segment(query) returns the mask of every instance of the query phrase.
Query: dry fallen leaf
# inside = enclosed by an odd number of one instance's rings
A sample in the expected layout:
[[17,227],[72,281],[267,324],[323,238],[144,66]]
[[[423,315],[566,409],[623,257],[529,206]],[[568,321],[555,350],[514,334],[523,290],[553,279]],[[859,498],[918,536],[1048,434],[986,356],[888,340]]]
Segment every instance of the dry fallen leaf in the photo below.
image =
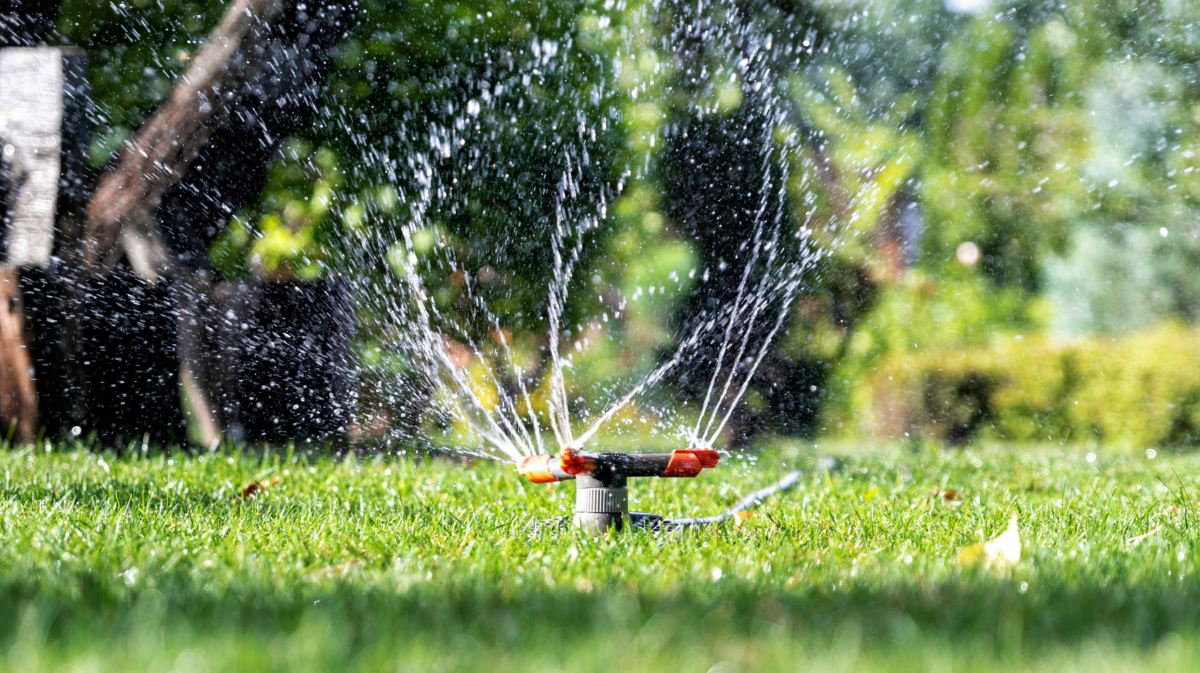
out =
[[933,488],[930,492],[928,497],[933,500],[941,500],[958,505],[963,499],[963,493],[954,489],[949,489]]
[[248,500],[254,497],[266,489],[279,485],[282,481],[280,477],[274,477],[264,482],[254,481],[239,491],[238,498],[241,500]]
[[1007,529],[994,539],[978,544],[967,546],[960,550],[958,554],[959,562],[969,565],[980,564],[987,569],[996,571],[1008,569],[1020,564],[1022,547],[1019,530],[1017,513],[1012,513]]
[[1126,540],[1126,547],[1133,547],[1162,531],[1163,526],[1159,525],[1150,530],[1145,533],[1131,537]]
[[1179,517],[1183,512],[1183,508],[1176,504],[1170,504],[1162,509],[1159,513],[1160,516],[1169,517]]
[[753,515],[753,513],[748,511],[740,511],[736,513],[736,521],[735,528],[741,528]]

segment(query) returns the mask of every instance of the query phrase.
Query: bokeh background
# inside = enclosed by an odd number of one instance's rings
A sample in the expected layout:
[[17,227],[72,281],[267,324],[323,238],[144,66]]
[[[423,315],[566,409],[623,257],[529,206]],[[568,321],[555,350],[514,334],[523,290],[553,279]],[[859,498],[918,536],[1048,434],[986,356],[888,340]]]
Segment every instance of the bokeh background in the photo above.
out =
[[[1182,0],[801,0],[746,4],[741,10],[762,34],[795,48],[777,64],[788,107],[777,128],[790,165],[788,226],[820,230],[833,221],[844,232],[808,277],[785,328],[727,432],[729,446],[749,446],[786,437],[927,441],[952,445],[991,441],[1171,448],[1200,444],[1200,225],[1200,4]],[[286,142],[260,198],[240,211],[210,247],[210,261],[224,278],[317,278],[346,271],[345,233],[404,220],[404,171],[389,172],[380,157],[403,157],[405,133],[446,117],[439,104],[456,86],[492,77],[488,55],[503,49],[526,52],[532,39],[570,41],[575,65],[556,74],[555,87],[526,94],[538,103],[522,120],[533,135],[589,104],[620,112],[590,158],[598,179],[611,179],[632,162],[653,162],[625,186],[577,274],[600,296],[611,290],[634,299],[613,327],[622,337],[578,356],[568,384],[583,391],[618,372],[645,370],[670,349],[688,312],[687,293],[638,294],[635,288],[672,284],[710,263],[738,231],[724,223],[742,206],[730,201],[748,177],[722,168],[738,153],[739,129],[754,112],[737,80],[694,88],[671,84],[685,49],[671,44],[661,9],[649,2],[422,2],[362,0],[360,20],[340,48],[313,122]],[[71,0],[63,5],[58,40],[85,48],[96,107],[91,162],[98,171],[166,94],[225,6],[172,0],[111,3]],[[472,207],[438,217],[444,241],[516,239],[549,199],[554,185],[532,190],[546,161],[533,144],[499,150],[520,180],[507,184],[496,172],[465,186]],[[506,271],[493,274],[497,311],[518,351],[543,348],[546,277],[540,244],[506,250]],[[365,378],[403,375],[404,363],[391,358],[385,336],[365,331],[355,339]],[[405,421],[364,394],[353,434],[365,442],[387,435]],[[615,60],[621,75],[598,101],[591,90]],[[455,278],[449,273],[428,280],[454,306]],[[703,131],[663,143],[664,128],[686,122]],[[716,48],[698,55],[716,72],[733,70]],[[688,121],[700,98],[717,114]]]

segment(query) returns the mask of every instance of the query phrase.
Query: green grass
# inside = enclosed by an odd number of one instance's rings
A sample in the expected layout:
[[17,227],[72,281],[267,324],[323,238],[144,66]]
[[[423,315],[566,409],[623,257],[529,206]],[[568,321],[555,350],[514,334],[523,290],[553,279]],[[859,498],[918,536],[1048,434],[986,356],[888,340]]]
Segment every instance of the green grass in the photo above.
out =
[[[917,671],[1195,670],[1200,663],[1200,586],[1196,578],[1198,543],[1195,510],[1200,479],[1200,456],[1101,456],[1091,463],[1081,454],[992,450],[986,453],[856,455],[838,474],[811,474],[793,492],[768,502],[748,520],[677,535],[627,534],[595,540],[573,533],[530,532],[528,521],[568,511],[572,489],[524,484],[503,466],[394,459],[333,459],[231,454],[118,457],[75,450],[0,450],[0,670],[163,671],[621,671]],[[637,484],[635,508],[672,513],[712,513],[786,467],[765,459],[754,470],[732,465],[694,480]],[[960,566],[956,551],[1000,532],[1013,509],[1019,510],[1026,555],[1018,568],[1004,574]],[[247,483],[277,479],[278,483],[246,502],[236,495]],[[946,488],[963,494],[957,502],[940,497]]]

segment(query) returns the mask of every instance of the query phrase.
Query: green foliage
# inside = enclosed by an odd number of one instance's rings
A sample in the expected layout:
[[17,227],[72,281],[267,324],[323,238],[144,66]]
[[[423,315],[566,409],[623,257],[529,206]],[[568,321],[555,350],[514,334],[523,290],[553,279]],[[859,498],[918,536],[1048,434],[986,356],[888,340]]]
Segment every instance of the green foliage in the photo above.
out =
[[[1200,135],[1195,97],[1183,83],[1195,78],[1179,65],[1194,55],[1194,44],[1182,38],[1178,27],[1196,24],[1195,10],[1155,5],[1143,14],[1121,4],[1066,3],[1058,9],[1039,2],[1009,2],[1009,10],[948,22],[929,7],[921,20],[930,31],[941,25],[954,36],[937,57],[927,85],[914,88],[919,161],[908,183],[923,219],[915,267],[892,279],[880,271],[888,225],[864,228],[856,242],[833,250],[842,264],[863,268],[878,288],[841,333],[841,347],[822,349],[833,370],[823,422],[834,433],[860,427],[877,394],[875,367],[880,358],[920,359],[925,351],[977,347],[997,334],[1036,333],[1051,325],[1056,333],[1083,334],[1145,328],[1169,316],[1195,321],[1198,306],[1194,270],[1197,193],[1189,163]],[[914,104],[885,83],[889,68],[856,61],[848,48],[831,56],[861,78],[834,110],[866,106],[876,120]],[[1030,411],[1035,420],[1000,426],[996,435],[1024,439],[1129,438],[1113,429],[1095,433]],[[933,381],[932,406],[946,406],[942,427],[972,423],[979,410],[946,399],[945,391],[963,383],[968,373],[958,372],[949,383]],[[828,115],[809,113],[824,136],[820,148],[836,158],[839,147],[876,135],[867,130],[821,123]],[[918,82],[905,47],[894,58],[876,44],[870,53]],[[803,208],[847,190],[826,180]],[[875,32],[885,43],[906,29],[882,24]],[[818,291],[837,287],[839,274],[827,274]],[[889,124],[900,130],[914,118],[902,116]],[[1165,39],[1152,38],[1149,25],[1161,25]],[[1031,375],[1029,386],[1054,384]],[[843,219],[852,224],[861,218],[852,212]]]
[[310,144],[294,138],[284,150],[284,159],[273,165],[268,188],[263,196],[260,207],[262,213],[253,224],[244,215],[236,217],[213,245],[210,254],[214,264],[228,278],[237,278],[252,273],[262,278],[312,280],[324,274],[329,261],[330,239],[342,229],[361,226],[362,208],[357,205],[335,210],[338,189],[344,180],[334,153],[326,149],[313,152]]
[[[841,262],[871,269],[874,277],[888,272],[880,268],[888,263],[872,250],[873,236],[881,227],[881,222],[894,215],[892,208],[920,164],[923,149],[919,136],[909,123],[917,101],[911,96],[898,96],[883,113],[872,113],[847,73],[833,65],[825,65],[810,76],[793,78],[790,88],[793,100],[803,118],[817,130],[812,142],[801,143],[791,158],[793,165],[789,195],[796,205],[796,227],[819,245],[830,249]],[[798,133],[793,128],[784,133]]]
[[[403,254],[401,228],[413,224],[417,209],[427,218],[418,234],[430,246],[419,256],[418,270],[442,312],[457,319],[475,339],[485,340],[491,325],[469,315],[468,285],[505,327],[528,337],[545,333],[550,266],[547,251],[557,216],[574,226],[591,215],[597,199],[623,173],[623,89],[608,85],[623,14],[603,11],[598,3],[569,1],[546,3],[438,3],[434,6],[366,1],[361,14],[368,18],[343,46],[327,97],[329,107],[347,119],[318,124],[311,134],[348,166],[342,208],[361,211],[366,228],[342,232],[342,256],[359,272],[376,272],[355,250],[391,245],[393,254]],[[597,311],[596,297],[619,279],[605,276],[593,284],[595,263],[615,228],[605,227],[589,232],[564,322],[572,329]],[[401,206],[386,212],[364,196],[389,188],[400,194]],[[563,198],[558,191],[569,174],[586,198]],[[423,184],[422,171],[412,169],[414,157],[428,158],[433,184]],[[535,66],[533,53],[553,43],[558,57]],[[607,17],[607,30],[598,29],[600,15]],[[573,133],[585,119],[588,133]],[[430,202],[413,206],[426,194]],[[445,153],[430,140],[445,143]]]
[[1016,288],[997,288],[967,269],[936,277],[917,269],[906,273],[895,283],[883,289],[875,303],[859,322],[839,353],[824,416],[824,426],[832,433],[852,431],[861,423],[856,420],[869,413],[875,393],[872,381],[882,360],[894,355],[902,360],[905,354],[984,345],[998,333],[1012,334],[1037,329],[1042,322],[1038,304],[1032,303]]
[[1122,227],[1105,230],[1092,226],[1080,226],[1074,233],[1071,249],[1066,255],[1048,260],[1046,267],[1046,298],[1051,310],[1051,327],[1058,333],[1072,335],[1095,333],[1119,333],[1146,328],[1160,321],[1174,317],[1194,322],[1200,319],[1200,276],[1195,272],[1200,264],[1200,246],[1188,236],[1164,227],[1157,231],[1149,227]]
[[[736,20],[775,40],[772,58],[790,107],[775,134],[791,168],[787,188],[793,229],[827,254],[814,271],[775,357],[825,370],[826,427],[845,432],[871,401],[871,374],[881,358],[982,344],[991,335],[1044,330],[1073,335],[1142,329],[1164,318],[1200,320],[1200,293],[1195,280],[1200,202],[1200,103],[1194,66],[1200,56],[1200,2],[994,0],[985,11],[956,13],[942,0],[815,0],[783,10],[770,3],[717,4],[723,25]],[[210,254],[225,276],[309,277],[344,270],[385,275],[396,269],[362,261],[404,254],[399,228],[413,221],[412,197],[423,188],[407,160],[428,150],[425,135],[453,128],[483,84],[505,83],[510,95],[456,132],[481,154],[433,159],[430,171],[454,193],[432,199],[416,240],[424,282],[447,315],[464,317],[466,271],[499,319],[522,366],[534,370],[544,347],[547,269],[545,254],[567,142],[580,117],[606,122],[588,148],[589,163],[579,182],[590,194],[631,170],[635,175],[585,248],[565,322],[576,344],[591,338],[587,321],[606,312],[606,298],[640,287],[669,287],[669,293],[642,294],[575,358],[578,391],[597,389],[616,376],[643,370],[678,338],[672,319],[691,283],[680,279],[699,252],[663,215],[659,151],[682,110],[700,109],[733,123],[750,101],[727,44],[701,48],[687,56],[663,40],[681,9],[667,5],[570,0],[464,3],[363,0],[359,23],[340,49],[316,121],[282,151],[260,202],[240,212]],[[225,7],[172,0],[101,3],[66,1],[60,39],[86,49],[97,114],[91,161],[97,169],[166,94]],[[524,70],[535,41],[558,43],[561,63]],[[902,251],[900,229],[906,216],[919,225]],[[454,257],[457,270],[433,263],[438,256]],[[389,344],[375,339],[363,351],[384,352]],[[391,296],[362,315],[390,310]],[[471,337],[488,342],[487,325]]]
[[983,439],[1026,442],[1099,443],[1137,447],[1192,446],[1200,444],[1200,372],[1193,364],[1200,360],[1200,331],[1176,325],[1165,325],[1149,331],[1117,339],[1098,338],[1064,343],[1044,336],[1007,337],[980,348],[925,351],[888,356],[870,374],[868,416],[876,433],[894,436],[906,434],[954,442]]
[[1021,40],[1010,24],[989,17],[974,20],[959,38],[947,47],[931,97],[925,125],[929,159],[921,175],[921,196],[929,225],[923,242],[924,264],[933,267],[956,264],[957,246],[971,241],[981,250],[980,269],[996,285],[1016,286],[1032,293],[1040,287],[1040,264],[1048,252],[1063,248],[1071,223],[1090,207],[1089,184],[1081,177],[1089,146],[1086,110],[1077,96],[1083,83],[1080,58],[1071,50],[1076,40],[1070,28],[1055,19],[1037,27]]
[[91,0],[65,0],[62,4],[59,28],[62,42],[83,49],[87,54],[88,78],[96,113],[90,157],[93,166],[99,168],[107,163],[111,155],[171,91],[174,80],[188,65],[191,57],[225,10],[224,2],[195,3],[190,0],[137,0],[118,2],[95,2]]

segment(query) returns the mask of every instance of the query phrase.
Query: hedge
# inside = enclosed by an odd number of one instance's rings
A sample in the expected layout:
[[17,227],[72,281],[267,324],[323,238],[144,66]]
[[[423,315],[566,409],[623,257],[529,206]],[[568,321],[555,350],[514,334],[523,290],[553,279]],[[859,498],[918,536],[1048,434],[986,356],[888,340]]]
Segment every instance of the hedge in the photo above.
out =
[[913,436],[959,444],[982,438],[1018,442],[1095,443],[1140,447],[1200,445],[1200,331],[1169,323],[1139,334],[1065,342],[1046,337],[1005,337],[984,348],[896,354],[886,357],[866,382],[870,389],[870,418],[873,434],[890,437]]

